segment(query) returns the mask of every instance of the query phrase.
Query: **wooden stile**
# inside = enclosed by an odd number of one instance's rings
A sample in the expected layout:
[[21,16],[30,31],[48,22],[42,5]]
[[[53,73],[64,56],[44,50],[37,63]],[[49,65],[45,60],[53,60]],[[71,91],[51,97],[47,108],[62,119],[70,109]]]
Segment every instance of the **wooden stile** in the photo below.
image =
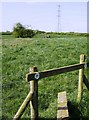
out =
[[57,120],[63,120],[61,119],[65,120],[68,120],[69,116],[68,110],[67,103],[66,91],[58,93],[58,105],[57,116]]
[[[60,74],[73,71],[75,70],[79,70],[79,77],[78,92],[77,101],[80,102],[82,96],[83,88],[83,81],[89,91],[89,82],[84,74],[84,68],[88,68],[89,66],[89,62],[86,63],[85,61],[85,57],[82,53],[82,55],[80,55],[80,62],[81,63],[72,65],[59,68],[52,69],[43,71],[44,72],[38,72],[37,68],[35,67],[31,67],[29,72],[26,76],[26,82],[27,80],[30,84],[30,91],[20,107],[13,119],[14,120],[19,120],[21,117],[27,106],[30,104],[31,114],[31,120],[38,120],[38,80],[44,78],[52,76],[59,74]],[[66,91],[58,93],[58,105],[57,116],[57,120],[67,120],[69,119],[69,115],[68,111],[67,102]]]

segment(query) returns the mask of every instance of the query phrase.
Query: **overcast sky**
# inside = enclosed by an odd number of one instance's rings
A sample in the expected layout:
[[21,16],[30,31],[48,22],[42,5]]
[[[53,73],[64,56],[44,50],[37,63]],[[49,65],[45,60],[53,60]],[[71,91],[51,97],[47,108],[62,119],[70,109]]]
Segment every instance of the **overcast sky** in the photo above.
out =
[[12,31],[15,24],[15,23],[19,22],[23,24],[23,25],[27,25],[31,27],[31,28],[37,30],[35,29],[46,31],[58,31],[58,5],[60,5],[60,10],[59,31],[62,32],[87,32],[87,2],[20,2],[7,2],[3,1],[1,7],[2,5],[2,19],[1,23],[2,27],[1,31],[5,31],[8,30]]

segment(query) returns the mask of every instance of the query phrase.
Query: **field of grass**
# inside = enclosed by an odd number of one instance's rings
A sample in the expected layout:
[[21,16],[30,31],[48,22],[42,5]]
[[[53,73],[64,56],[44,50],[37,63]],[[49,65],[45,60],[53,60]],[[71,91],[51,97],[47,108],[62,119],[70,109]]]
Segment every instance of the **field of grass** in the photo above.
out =
[[[38,67],[38,71],[42,71],[45,70],[73,64],[79,63],[79,58],[80,54],[84,54],[87,55],[87,38],[85,37],[63,37],[64,36],[57,38],[23,38],[3,37],[2,48],[3,55],[2,58],[2,76],[3,80],[2,85],[3,97],[2,112],[3,116],[3,120],[11,120],[15,114],[25,98],[29,91],[29,83],[26,82],[25,77],[29,70],[29,67],[34,66]],[[73,71],[73,72],[62,74],[40,80],[38,84],[39,88],[39,117],[43,119],[43,118],[50,119],[48,118],[54,119],[56,118],[57,106],[57,93],[65,90],[67,91],[68,102],[69,100],[71,105],[70,108],[71,115],[71,120],[89,120],[89,93],[84,85],[83,96],[81,103],[77,106],[76,100],[77,96],[78,78],[78,71]],[[29,105],[22,117],[23,118],[25,119],[30,118],[30,110]],[[86,70],[85,73],[86,75]]]

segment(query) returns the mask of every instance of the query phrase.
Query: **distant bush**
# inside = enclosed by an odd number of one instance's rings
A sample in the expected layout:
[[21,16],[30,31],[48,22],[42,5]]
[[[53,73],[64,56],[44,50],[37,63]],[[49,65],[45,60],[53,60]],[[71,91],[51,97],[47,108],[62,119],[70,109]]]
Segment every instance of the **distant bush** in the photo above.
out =
[[46,33],[46,32],[38,30],[35,30],[35,33],[38,34]]
[[4,32],[1,32],[0,34],[5,35],[12,35],[12,32],[8,31]]
[[16,23],[16,24],[13,29],[13,33],[14,37],[19,38],[19,37],[24,38],[30,37],[31,38],[35,35],[34,31],[30,29],[26,29],[21,23]]
[[59,35],[68,36],[66,35],[71,36],[85,36],[85,37],[89,36],[89,33],[83,33],[71,32],[50,32],[46,33],[49,34],[55,37],[55,36]]

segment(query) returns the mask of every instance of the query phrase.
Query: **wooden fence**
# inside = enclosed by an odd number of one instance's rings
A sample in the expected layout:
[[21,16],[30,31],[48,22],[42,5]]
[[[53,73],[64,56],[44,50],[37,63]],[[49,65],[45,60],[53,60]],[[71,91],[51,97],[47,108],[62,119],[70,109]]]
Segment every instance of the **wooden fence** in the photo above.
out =
[[40,80],[40,79],[52,76],[59,74],[60,74],[76,70],[79,70],[79,78],[78,89],[77,102],[80,102],[82,97],[83,87],[83,81],[86,86],[89,92],[89,83],[85,75],[84,74],[84,69],[89,67],[89,62],[85,62],[85,55],[81,54],[83,55],[80,55],[80,62],[81,63],[72,65],[59,68],[51,69],[52,70],[47,70],[40,72],[38,72],[36,67],[34,67],[30,68],[29,72],[26,76],[26,79],[29,83],[30,81],[30,91],[20,107],[13,119],[14,120],[18,120],[20,119],[28,104],[30,103],[31,113],[31,120],[38,120],[38,80]]

